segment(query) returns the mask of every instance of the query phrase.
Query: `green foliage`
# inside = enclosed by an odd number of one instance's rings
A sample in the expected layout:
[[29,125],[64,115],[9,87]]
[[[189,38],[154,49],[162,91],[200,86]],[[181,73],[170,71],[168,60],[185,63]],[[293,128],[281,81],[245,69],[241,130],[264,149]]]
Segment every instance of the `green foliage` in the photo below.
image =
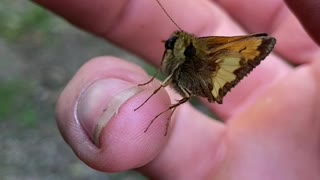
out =
[[34,126],[36,123],[37,115],[35,106],[33,105],[32,98],[32,91],[31,87],[30,87],[24,83],[18,82],[9,82],[5,83],[2,83],[0,87],[0,121],[12,120],[16,120],[17,121],[22,125],[30,126]]
[[21,4],[17,2],[11,2],[11,0],[2,0],[0,7],[0,36],[9,40],[15,40],[20,37],[29,33],[32,31],[37,32],[49,31],[52,23],[50,23],[51,18],[49,13],[39,7],[34,5],[26,4],[32,7],[28,8],[22,7],[25,5],[22,1]]

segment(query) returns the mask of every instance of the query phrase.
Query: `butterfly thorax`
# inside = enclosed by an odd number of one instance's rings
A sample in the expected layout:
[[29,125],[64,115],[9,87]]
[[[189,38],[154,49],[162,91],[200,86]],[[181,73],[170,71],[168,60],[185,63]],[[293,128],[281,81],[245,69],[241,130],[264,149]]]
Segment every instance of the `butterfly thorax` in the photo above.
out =
[[211,93],[212,88],[212,84],[211,77],[214,70],[215,72],[215,65],[208,65],[207,57],[205,55],[206,48],[202,45],[200,41],[197,41],[196,37],[190,34],[181,31],[177,31],[166,41],[165,46],[166,50],[164,54],[162,68],[162,72],[167,76],[171,76],[170,83],[171,87],[184,97],[189,96],[198,96],[207,97],[210,102],[214,101],[213,97]]

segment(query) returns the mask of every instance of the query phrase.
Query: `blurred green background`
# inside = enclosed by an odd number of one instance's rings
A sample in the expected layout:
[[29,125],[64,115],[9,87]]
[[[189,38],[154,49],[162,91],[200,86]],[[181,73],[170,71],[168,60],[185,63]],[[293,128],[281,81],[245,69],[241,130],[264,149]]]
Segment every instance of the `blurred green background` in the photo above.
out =
[[115,174],[108,174],[96,171],[88,167],[77,158],[61,137],[56,126],[54,116],[54,105],[59,94],[64,86],[80,66],[90,58],[102,55],[111,55],[132,61],[146,67],[139,59],[111,45],[104,41],[73,27],[61,19],[28,1],[8,0],[1,0],[0,7],[0,180],[32,179],[51,180],[89,179],[118,180],[129,180],[146,179],[136,173],[130,172]]

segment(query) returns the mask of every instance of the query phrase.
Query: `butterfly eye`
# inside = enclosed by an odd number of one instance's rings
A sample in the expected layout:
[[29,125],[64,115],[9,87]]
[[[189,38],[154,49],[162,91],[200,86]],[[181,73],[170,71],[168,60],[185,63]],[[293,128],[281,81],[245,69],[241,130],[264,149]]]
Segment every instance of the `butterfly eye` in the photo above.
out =
[[196,51],[196,50],[192,43],[191,44],[187,46],[184,52],[184,55],[189,58],[193,57],[194,55],[195,57]]
[[165,47],[166,49],[170,49],[173,50],[175,42],[176,42],[177,37],[175,36],[174,36],[170,38],[165,42]]

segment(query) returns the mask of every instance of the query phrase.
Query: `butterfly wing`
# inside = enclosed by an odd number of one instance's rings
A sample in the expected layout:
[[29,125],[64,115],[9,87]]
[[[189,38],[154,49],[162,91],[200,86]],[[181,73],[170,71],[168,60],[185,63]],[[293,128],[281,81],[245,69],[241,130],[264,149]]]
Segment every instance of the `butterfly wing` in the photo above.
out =
[[211,77],[213,87],[212,88],[211,93],[214,97],[214,101],[221,104],[224,97],[230,89],[234,87],[242,79],[256,67],[272,50],[276,42],[276,39],[265,34],[253,34],[255,35],[245,36],[223,37],[205,37],[199,38],[203,45],[207,51],[208,56],[206,59],[215,67]]

